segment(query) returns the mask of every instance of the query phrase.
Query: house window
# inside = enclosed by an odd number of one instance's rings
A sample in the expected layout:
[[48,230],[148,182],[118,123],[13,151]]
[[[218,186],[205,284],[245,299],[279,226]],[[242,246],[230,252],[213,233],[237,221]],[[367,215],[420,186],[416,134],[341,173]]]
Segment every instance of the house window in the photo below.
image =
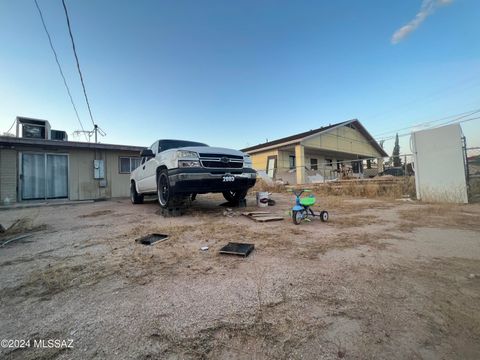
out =
[[352,168],[353,173],[363,173],[363,166],[362,161],[353,161],[351,162]]
[[326,165],[327,166],[332,167],[333,165],[333,160],[331,159],[325,159]]
[[310,169],[313,170],[318,170],[318,159],[311,158],[310,161]]
[[289,169],[295,169],[296,166],[295,157],[294,155],[289,155]]
[[142,158],[134,157],[120,157],[119,160],[119,173],[128,174],[132,172],[134,170],[140,165],[141,159]]

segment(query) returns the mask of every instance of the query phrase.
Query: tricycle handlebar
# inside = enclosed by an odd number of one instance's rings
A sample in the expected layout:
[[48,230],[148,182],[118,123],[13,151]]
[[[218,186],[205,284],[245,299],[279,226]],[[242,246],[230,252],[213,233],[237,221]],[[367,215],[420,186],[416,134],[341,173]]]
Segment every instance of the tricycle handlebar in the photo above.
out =
[[297,190],[291,189],[292,193],[298,197],[299,196],[303,193],[306,192],[310,192],[313,190],[307,189],[301,189]]

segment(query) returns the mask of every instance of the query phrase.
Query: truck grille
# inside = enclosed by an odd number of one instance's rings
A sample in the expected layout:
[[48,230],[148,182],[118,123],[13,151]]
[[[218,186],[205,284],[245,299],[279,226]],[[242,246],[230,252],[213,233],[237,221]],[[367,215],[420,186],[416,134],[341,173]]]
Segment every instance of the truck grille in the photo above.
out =
[[243,168],[243,157],[238,155],[211,154],[204,153],[200,153],[200,160],[203,167],[208,168]]

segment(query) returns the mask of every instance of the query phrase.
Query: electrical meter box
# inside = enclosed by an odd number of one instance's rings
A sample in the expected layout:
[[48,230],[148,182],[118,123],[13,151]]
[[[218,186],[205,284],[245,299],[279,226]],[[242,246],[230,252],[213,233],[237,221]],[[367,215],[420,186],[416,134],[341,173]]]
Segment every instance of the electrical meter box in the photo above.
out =
[[104,160],[94,160],[94,164],[93,162],[94,168],[94,179],[104,179]]

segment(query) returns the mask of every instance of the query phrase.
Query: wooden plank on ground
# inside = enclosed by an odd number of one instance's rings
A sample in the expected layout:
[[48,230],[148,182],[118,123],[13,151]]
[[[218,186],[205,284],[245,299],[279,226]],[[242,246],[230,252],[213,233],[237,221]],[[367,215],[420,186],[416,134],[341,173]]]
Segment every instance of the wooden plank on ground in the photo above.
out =
[[245,212],[241,214],[257,222],[262,222],[279,221],[283,220],[283,217],[276,216],[271,214],[270,212],[262,211],[256,211],[252,212]]
[[247,216],[264,215],[269,215],[270,213],[271,212],[263,211],[255,211],[251,212],[246,212],[242,213],[242,215]]
[[257,217],[253,218],[254,221],[259,222],[264,222],[279,221],[283,220],[283,217],[273,216],[266,216],[262,217]]

